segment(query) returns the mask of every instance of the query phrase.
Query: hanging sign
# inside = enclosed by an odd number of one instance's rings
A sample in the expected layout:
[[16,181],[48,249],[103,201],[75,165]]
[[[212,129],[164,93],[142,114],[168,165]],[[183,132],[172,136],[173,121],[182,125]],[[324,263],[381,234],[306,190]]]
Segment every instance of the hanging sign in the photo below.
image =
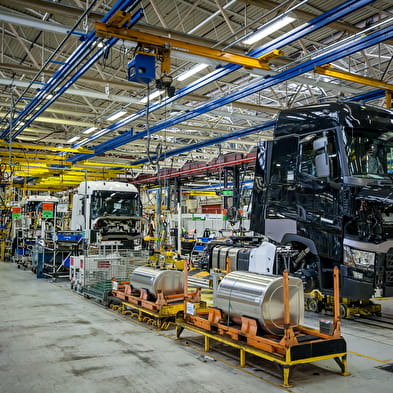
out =
[[12,215],[12,219],[14,220],[19,219],[21,219],[22,208],[20,207],[13,207],[11,210]]
[[45,218],[53,218],[53,214],[54,204],[52,203],[43,203],[42,206],[42,217]]

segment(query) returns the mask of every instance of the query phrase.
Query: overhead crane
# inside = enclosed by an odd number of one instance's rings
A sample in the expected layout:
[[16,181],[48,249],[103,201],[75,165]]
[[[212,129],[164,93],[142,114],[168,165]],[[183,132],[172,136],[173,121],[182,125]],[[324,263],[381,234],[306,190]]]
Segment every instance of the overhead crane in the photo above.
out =
[[170,50],[175,50],[213,59],[240,65],[246,68],[255,68],[269,70],[268,61],[275,57],[285,54],[280,50],[274,50],[257,58],[218,49],[211,48],[166,37],[162,37],[128,28],[118,26],[117,20],[120,14],[124,14],[125,19],[129,18],[130,14],[119,11],[106,23],[100,22],[96,22],[95,27],[95,33],[97,37],[105,38],[114,37],[125,40],[134,41],[141,45],[141,47],[147,49],[152,48],[158,51],[157,55],[162,56],[162,73],[170,74]]
[[368,77],[358,75],[348,72],[335,69],[330,65],[323,66],[315,66],[314,71],[319,74],[333,77],[348,81],[357,83],[385,90],[386,102],[386,108],[392,108],[392,102],[393,84],[387,83],[380,80],[375,79]]
[[[175,89],[172,85],[173,78],[170,74],[170,54],[171,50],[175,50],[213,59],[227,62],[242,66],[249,69],[254,68],[268,70],[270,69],[268,61],[277,56],[283,55],[282,51],[276,49],[259,57],[252,57],[244,55],[212,48],[169,38],[141,32],[127,27],[127,21],[132,17],[129,13],[118,11],[108,22],[104,23],[100,22],[96,22],[96,26],[95,33],[97,37],[106,38],[110,37],[137,42],[137,46],[135,50],[135,56],[128,65],[128,80],[133,82],[148,83],[155,79],[157,89],[162,89],[166,90],[168,97],[173,97],[175,93]],[[155,57],[161,62],[161,74],[159,78],[155,78]]]

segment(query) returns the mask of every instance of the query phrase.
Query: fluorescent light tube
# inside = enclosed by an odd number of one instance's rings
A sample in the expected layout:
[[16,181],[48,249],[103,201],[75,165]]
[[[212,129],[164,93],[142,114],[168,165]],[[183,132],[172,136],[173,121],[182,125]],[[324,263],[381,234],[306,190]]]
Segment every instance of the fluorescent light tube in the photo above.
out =
[[84,139],[78,143],[78,147],[83,145],[88,142],[89,138],[86,138]]
[[73,137],[68,140],[67,139],[67,143],[72,143],[76,141],[80,138],[79,136],[75,136]]
[[108,131],[108,130],[109,129],[105,128],[103,129],[102,129],[94,134],[92,137],[96,137],[102,135]]
[[97,130],[97,127],[91,127],[89,128],[84,131],[83,130],[83,134],[89,134],[94,131]]
[[292,17],[287,15],[285,16],[280,18],[276,21],[268,24],[261,28],[251,35],[244,40],[243,39],[243,43],[249,45],[254,43],[276,31],[287,25],[295,20],[296,19]]
[[[166,91],[163,90],[158,90],[150,94],[149,99],[149,101],[154,99],[161,95]],[[141,102],[146,103],[147,101],[147,97],[143,97],[145,98],[141,99]]]
[[116,113],[115,113],[106,119],[108,121],[112,121],[117,119],[123,116],[128,112],[122,110],[120,111]]
[[208,64],[201,63],[193,67],[187,71],[179,75],[177,78],[180,81],[187,79],[193,75],[206,68],[207,66],[208,68]]

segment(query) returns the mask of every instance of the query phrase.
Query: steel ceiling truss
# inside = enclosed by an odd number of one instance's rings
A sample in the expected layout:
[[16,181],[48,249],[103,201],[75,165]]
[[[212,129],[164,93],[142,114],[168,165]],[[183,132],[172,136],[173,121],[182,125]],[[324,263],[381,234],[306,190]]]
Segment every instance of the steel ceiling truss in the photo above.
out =
[[[365,37],[361,37],[353,41],[349,40],[339,48],[316,58],[288,69],[276,75],[266,78],[251,85],[246,88],[218,99],[210,102],[173,119],[156,124],[147,131],[141,132],[136,135],[129,135],[128,138],[123,136],[120,144],[120,137],[114,138],[109,142],[94,147],[97,155],[103,152],[140,138],[159,131],[190,119],[232,102],[243,98],[260,91],[276,85],[297,76],[313,70],[315,66],[327,64],[343,57],[377,44],[393,37],[393,26],[388,26]],[[78,161],[80,159],[85,159],[86,155],[81,154],[70,158],[72,162]],[[192,145],[188,149],[193,150]]]
[[[271,41],[268,45],[263,46],[248,53],[249,57],[260,57],[274,50],[289,44],[325,26],[330,23],[343,17],[375,1],[376,0],[349,0],[330,10],[276,39]],[[176,100],[189,94],[200,88],[221,78],[240,68],[240,65],[229,64],[208,75],[207,77],[192,83],[176,92],[174,97],[165,99],[160,103],[149,105],[149,113],[153,112],[158,109],[165,107]],[[107,127],[105,132],[99,135],[100,136],[116,130],[146,115],[146,109],[142,109],[134,114]],[[95,147],[96,155],[126,143],[122,135],[119,137],[115,137],[109,142],[102,143]],[[128,142],[138,139],[147,135],[147,130],[135,136],[131,136]],[[76,161],[89,158],[89,156],[77,155],[71,160]],[[88,138],[90,142],[98,138],[98,136]],[[74,147],[81,146],[77,142]]]
[[[275,96],[273,96],[272,86],[266,89],[266,93],[262,94],[258,93],[253,95],[252,99],[255,103],[257,99],[259,104],[264,103],[267,105],[273,105],[271,99],[276,100],[279,106],[287,105],[288,101],[286,97],[291,98],[295,105],[300,105],[303,103],[315,102],[320,99],[324,96],[335,96],[335,91],[339,90],[341,92],[343,87],[347,87],[341,83],[340,87],[334,87],[334,84],[331,84],[333,88],[329,89],[329,83],[327,82],[324,83],[322,78],[318,79],[316,84],[321,81],[321,85],[326,84],[321,88],[313,87],[306,82],[301,90],[297,85],[300,79],[305,77],[297,77],[299,78],[294,78],[293,83],[282,83],[278,85],[273,85],[276,86],[274,89]],[[168,151],[161,157],[168,157],[173,156],[177,154],[181,154],[184,156],[187,152],[195,149],[199,149],[201,151],[195,154],[190,158],[195,159],[204,159],[204,154],[206,149],[204,145],[201,149],[200,144],[206,142],[206,146],[212,145],[220,143],[220,135],[216,134],[210,133],[210,128],[207,123],[205,127],[204,125],[205,130],[200,136],[196,133],[192,136],[188,136],[187,131],[184,135],[184,139],[181,135],[173,136],[176,138],[172,141],[166,136],[161,136],[157,139],[155,135],[152,141],[153,143],[153,151],[156,144],[161,142],[163,145],[168,143],[168,147],[172,144],[179,143],[176,147],[172,145],[172,151]],[[389,46],[382,45],[372,47],[363,54],[364,57],[366,53],[371,55],[368,61],[360,59],[362,55],[360,52],[358,57],[352,56],[347,62],[348,58],[340,59],[337,60],[337,64],[350,70],[357,73],[367,75],[368,71],[370,76],[371,75],[377,78],[381,75],[385,75],[381,67],[383,56],[389,54],[390,49]],[[181,98],[186,99],[191,101],[185,104],[183,109],[180,108],[180,111],[187,111],[195,108],[195,105],[199,105],[198,101],[199,102],[207,97],[208,95],[213,96],[216,98],[221,95],[232,93],[236,89],[241,88],[241,85],[245,85],[247,83],[251,84],[251,80],[255,81],[259,77],[263,77],[264,75],[262,71],[260,74],[257,73],[245,76],[245,74],[236,73],[232,78],[238,78],[231,82],[227,81],[220,81],[215,92],[211,88],[211,90],[207,92],[207,86],[212,87],[216,87],[209,84],[206,85],[202,84],[199,86],[204,87],[204,92],[199,95],[200,99],[196,100],[192,100],[191,96],[184,96]],[[221,113],[217,116],[213,116],[207,112],[201,114],[199,118],[201,123],[205,123],[209,121],[218,125],[223,129],[227,123],[227,119],[231,118],[233,112],[231,103],[226,109],[228,108],[227,118],[223,110],[219,111],[223,113]],[[128,158],[132,160],[139,160],[136,162],[140,162],[139,157],[143,157],[144,149],[135,149],[133,144],[131,149],[130,146],[126,146],[122,149],[119,149],[120,145],[118,147],[114,147],[114,149],[112,153],[114,157],[119,157],[123,156],[122,160],[129,156]],[[250,132],[258,132],[258,130],[254,129],[254,125],[259,124],[255,122],[257,121],[256,117],[254,120],[248,122],[249,126],[248,126],[241,120],[234,121],[234,125],[236,125],[236,128],[229,128],[231,134],[231,137],[236,138],[236,132],[233,130],[239,129],[239,127],[248,127],[241,130],[239,134],[238,138],[242,138],[240,133],[247,130],[253,130]],[[349,91],[350,90],[349,85],[347,90],[342,90],[347,94],[356,94],[356,97],[350,99],[361,99],[365,100],[372,99],[385,96],[383,92],[371,92],[364,94],[357,94],[363,89],[353,89],[352,88],[353,92]],[[103,103],[99,97],[91,97],[96,100],[87,103],[93,112],[90,112],[90,114],[96,113],[95,119],[99,113],[102,117],[103,111]],[[98,146],[102,146],[100,155],[107,152],[105,145],[106,143],[110,143],[112,146],[116,146],[117,142],[121,141],[123,145],[124,144],[128,144],[127,140],[131,133],[127,132],[124,138],[117,140],[115,136],[115,142],[111,139],[107,142],[103,142]],[[299,45],[304,48],[304,53],[308,54],[307,53],[308,49],[307,45],[311,45],[314,42],[315,45],[321,44],[322,47],[325,41],[314,37],[312,42],[306,38],[303,43],[299,42]],[[249,148],[247,144],[243,146],[239,145],[240,141],[236,141],[236,147],[234,144],[224,143],[220,148],[224,150],[226,147],[236,149],[242,150],[243,151]],[[28,30],[20,32],[18,29],[18,33],[20,33],[20,37],[26,44],[28,46],[34,42],[34,40],[26,40],[29,37]],[[99,72],[102,78],[108,77],[112,76],[108,73],[108,68],[102,68],[103,74],[101,71],[101,66]],[[112,106],[106,106],[103,113],[107,113],[110,111],[117,110],[119,104]],[[161,113],[151,117],[152,122],[156,122],[158,120],[163,118],[163,114]],[[129,98],[134,100],[136,102],[132,102],[133,108],[140,101],[134,93]],[[53,145],[58,143],[56,136],[52,138],[46,138],[45,140]],[[291,33],[292,34],[297,31],[296,29],[285,35],[278,38],[279,42],[283,42],[283,37],[291,37]],[[18,138],[22,137],[27,136],[26,131],[30,131],[30,136],[32,132],[38,132],[33,130],[30,128],[25,128],[23,134],[23,135],[18,136]],[[141,130],[143,131],[142,124],[135,124],[135,133]],[[187,65],[183,63],[180,67],[178,65],[174,65],[173,68],[176,72]],[[357,21],[353,25],[349,25],[356,29],[360,30],[361,26]],[[35,53],[39,65],[40,62],[39,57],[37,55],[37,49],[31,51],[33,56]],[[265,119],[261,119],[260,122],[264,127],[265,120],[269,122],[270,115]],[[144,146],[144,140],[147,136],[141,136],[140,146]],[[381,19],[387,17],[388,13],[383,14],[383,10],[379,15]],[[75,134],[75,131],[70,128],[67,128],[66,134],[71,133]],[[251,97],[247,96],[242,99],[244,100],[241,104],[248,104],[244,101],[248,101]],[[242,114],[247,116],[249,114],[251,115],[256,114],[247,110]],[[182,124],[183,127],[188,127],[187,123],[191,123],[189,119]],[[93,154],[87,154],[88,157],[92,157],[98,154],[96,149]],[[118,78],[117,74],[118,70],[112,74],[113,78]],[[385,78],[381,77],[380,79],[389,80],[389,74],[386,74]],[[163,5],[157,8],[163,11],[163,9],[167,4],[161,4]],[[184,60],[193,62],[195,60],[186,60],[186,58],[179,57],[184,63]],[[98,86],[96,83],[96,87],[92,88],[95,91],[100,91]],[[42,47],[42,51],[49,51],[49,45],[47,50],[43,45]],[[136,88],[140,91],[136,94],[140,94],[141,89],[136,86],[132,86],[132,88]],[[183,17],[185,10],[182,15],[182,10],[179,11],[179,16]],[[184,146],[180,144],[181,143],[188,144],[192,143],[193,145]],[[334,22],[328,27],[336,28]],[[45,128],[39,130],[40,134],[45,132]],[[298,51],[297,46],[289,46],[297,51]],[[68,105],[72,105],[72,101],[67,98],[68,102]],[[1,94],[6,99],[10,98],[5,94]],[[24,0],[26,8],[29,5],[26,0]],[[14,61],[15,61],[21,58],[16,55]],[[346,20],[354,20],[355,16],[353,18],[352,16]],[[368,8],[368,13],[373,12],[371,8]],[[73,99],[73,103],[77,104],[77,99]],[[102,157],[102,160],[108,160],[108,157]],[[348,6],[349,2],[344,2],[345,6]],[[324,18],[325,14],[319,16],[319,18]],[[79,91],[83,93],[80,87],[82,86],[78,86]],[[311,83],[313,83],[313,78],[309,78]],[[222,142],[228,142],[230,139],[226,139]],[[44,23],[50,19],[44,19],[43,23]],[[6,72],[8,72],[13,70],[9,68]],[[250,19],[250,13],[246,16]],[[143,123],[143,118],[142,121],[140,119],[139,123]],[[66,24],[65,19],[61,21]],[[323,32],[327,32],[327,29],[324,29]],[[309,14],[306,19],[310,19]],[[300,25],[297,29],[302,29]],[[5,43],[5,48],[9,45]],[[98,19],[96,14],[94,18]],[[382,48],[382,56],[381,53],[380,48]],[[4,58],[8,59],[6,54]],[[372,70],[376,71],[370,74]],[[122,88],[117,86],[115,87],[120,89]],[[164,146],[164,152],[167,148]],[[164,106],[163,110],[167,111]],[[349,12],[353,12],[352,8]],[[180,68],[176,71],[176,67]],[[90,88],[89,84],[86,88]],[[17,93],[17,89],[13,90]],[[39,121],[38,117],[35,121]],[[76,132],[80,133],[82,131],[76,131]],[[89,20],[91,20],[90,15],[89,16]],[[102,97],[105,95],[101,93]],[[189,150],[182,150],[190,148]],[[29,61],[25,64],[28,65]],[[236,76],[241,75],[239,78]],[[43,14],[41,11],[41,17]],[[64,30],[68,30],[65,27]],[[10,34],[7,31],[6,34]],[[333,39],[334,42],[337,39]],[[273,74],[273,70],[272,72],[269,74]],[[82,78],[77,81],[81,81]],[[107,83],[104,80],[103,83]],[[218,81],[214,81],[215,84]],[[102,87],[105,85],[101,85],[101,89]],[[206,138],[210,138],[207,141]],[[106,153],[105,156],[109,156]],[[180,162],[183,160],[180,158]],[[171,109],[174,110],[173,106]],[[378,8],[381,9],[382,6]],[[118,51],[116,51],[117,56]],[[184,89],[188,87],[187,85]],[[47,101],[45,99],[44,103]],[[107,138],[102,138],[105,140]],[[187,28],[184,30],[187,31]],[[217,109],[214,110],[217,112]],[[255,110],[258,112],[258,109]],[[38,11],[36,14],[38,15]],[[203,39],[201,36],[201,40]],[[109,84],[112,82],[108,82]],[[166,128],[163,130],[167,130]],[[119,132],[123,132],[123,130]],[[69,138],[67,134],[68,140]],[[29,138],[33,138],[32,136]],[[91,139],[91,141],[95,139]],[[312,19],[315,20],[316,18]],[[64,96],[63,101],[64,103]],[[177,119],[178,117],[174,118]],[[123,136],[124,134],[120,135]]]

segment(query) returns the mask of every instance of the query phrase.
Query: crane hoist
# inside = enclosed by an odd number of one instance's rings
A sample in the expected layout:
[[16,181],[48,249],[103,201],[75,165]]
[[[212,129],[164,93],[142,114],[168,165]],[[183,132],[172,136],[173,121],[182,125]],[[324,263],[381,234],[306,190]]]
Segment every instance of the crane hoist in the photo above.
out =
[[[173,50],[212,59],[240,65],[248,69],[256,68],[258,69],[269,70],[269,62],[273,57],[283,56],[284,52],[276,49],[258,58],[248,56],[241,54],[235,53],[174,39],[167,37],[163,37],[120,26],[130,20],[131,14],[122,11],[118,11],[107,23],[96,22],[95,27],[95,33],[97,37],[105,38],[114,37],[125,40],[137,42],[134,58],[128,64],[128,80],[141,83],[148,83],[155,79],[157,88],[167,90],[168,96],[173,96],[175,89],[171,86],[172,80],[170,73],[170,52]],[[160,78],[156,79],[155,70],[155,62],[157,58],[161,63],[161,73]]]

